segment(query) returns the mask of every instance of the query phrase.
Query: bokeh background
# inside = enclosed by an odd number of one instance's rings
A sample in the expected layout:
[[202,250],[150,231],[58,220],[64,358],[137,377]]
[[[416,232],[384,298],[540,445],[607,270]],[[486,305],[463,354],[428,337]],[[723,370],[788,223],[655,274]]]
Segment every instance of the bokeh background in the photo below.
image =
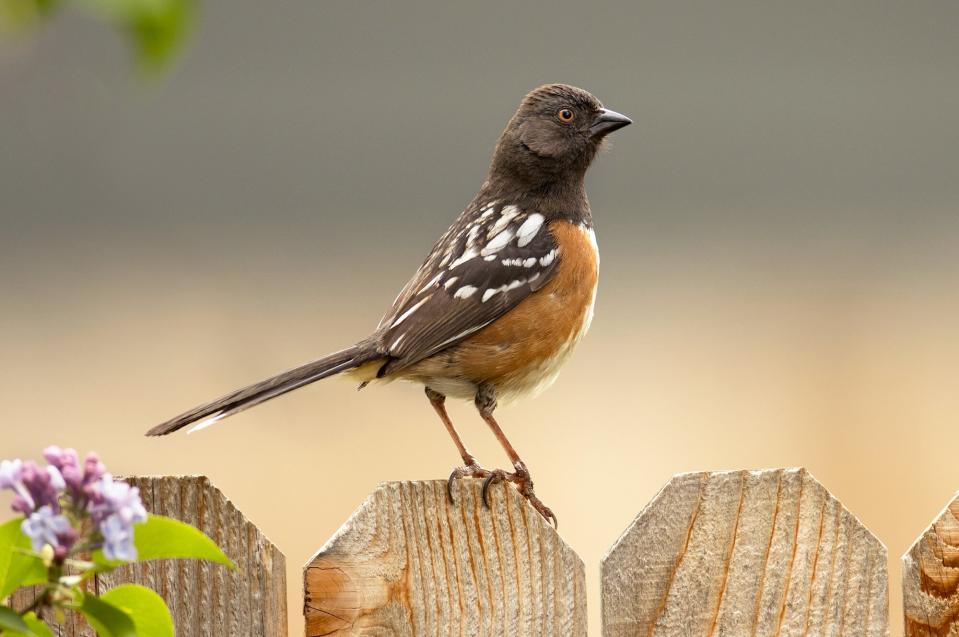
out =
[[[511,3],[263,2],[205,1],[185,53],[165,77],[143,80],[133,71],[122,41],[103,24],[67,10],[35,36],[4,42],[0,49],[0,456],[35,456],[50,443],[99,450],[116,473],[207,473],[288,555],[292,635],[301,631],[300,567],[380,481],[445,477],[459,458],[418,387],[397,384],[358,392],[344,381],[326,381],[187,437],[145,439],[144,429],[199,402],[364,337],[438,236],[480,186],[495,139],[525,91],[554,80],[583,86],[635,120],[594,167],[587,180],[602,253],[601,286],[593,330],[551,392],[500,411],[501,421],[535,475],[539,494],[559,515],[561,533],[587,563],[591,632],[599,635],[598,569],[601,555],[671,474],[690,470],[806,466],[889,546],[893,629],[899,630],[898,557],[958,487],[959,341],[959,4],[942,2]],[[467,441],[486,465],[506,462],[482,423],[465,403],[451,409]]]

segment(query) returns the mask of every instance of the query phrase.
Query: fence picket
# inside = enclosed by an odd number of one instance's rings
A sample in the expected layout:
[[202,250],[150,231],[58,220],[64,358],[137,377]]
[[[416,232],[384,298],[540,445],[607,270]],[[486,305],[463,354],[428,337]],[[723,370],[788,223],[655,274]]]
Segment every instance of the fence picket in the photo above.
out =
[[906,637],[934,637],[959,634],[959,494],[956,495],[902,557],[902,576],[904,623],[904,633]]
[[843,635],[880,636],[888,634],[888,588],[885,547],[804,469],[692,473],[676,475],[636,518],[602,561],[603,634],[607,637],[631,636],[744,635]]
[[304,568],[306,636],[378,634],[435,635],[584,636],[586,632],[585,571],[581,560],[509,484],[493,485],[489,511],[482,505],[479,480],[462,480],[456,486],[456,503],[448,503],[445,481],[387,483],[379,486]]

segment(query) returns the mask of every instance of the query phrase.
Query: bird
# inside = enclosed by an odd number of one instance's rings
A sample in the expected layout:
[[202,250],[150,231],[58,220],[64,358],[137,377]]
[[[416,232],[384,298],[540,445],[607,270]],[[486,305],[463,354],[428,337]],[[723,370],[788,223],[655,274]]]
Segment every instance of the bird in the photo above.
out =
[[[598,282],[599,256],[584,180],[588,168],[605,145],[609,134],[632,123],[630,118],[607,108],[588,91],[566,84],[545,84],[526,94],[496,143],[487,175],[476,195],[436,243],[371,334],[354,345],[243,388],[185,412],[148,430],[147,436],[163,436],[193,424],[192,432],[306,385],[342,373],[358,381],[360,389],[375,381],[407,380],[424,385],[427,398],[455,444],[463,464],[453,470],[446,485],[452,502],[455,481],[467,477],[484,479],[482,498],[487,507],[489,485],[509,481],[546,520],[556,525],[556,516],[536,495],[531,474],[493,415],[498,403],[536,394],[550,386],[591,324]],[[512,463],[513,471],[484,469],[466,447],[446,411],[446,397],[471,400]]]

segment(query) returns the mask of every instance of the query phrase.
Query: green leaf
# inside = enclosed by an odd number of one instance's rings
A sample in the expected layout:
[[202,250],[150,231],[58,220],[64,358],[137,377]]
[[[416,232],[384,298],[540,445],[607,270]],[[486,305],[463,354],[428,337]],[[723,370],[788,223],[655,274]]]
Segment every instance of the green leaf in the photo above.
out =
[[138,561],[175,558],[205,560],[222,564],[235,570],[235,566],[231,561],[210,538],[192,526],[174,519],[162,516],[150,515],[146,523],[136,525],[134,542],[138,552]]
[[136,47],[141,67],[149,70],[161,68],[179,49],[190,26],[194,12],[194,3],[189,0],[165,0],[158,2],[142,3],[150,7],[148,10],[138,12],[127,21],[126,28]]
[[29,634],[30,630],[23,618],[9,607],[0,605],[0,630],[9,631],[14,631]]
[[56,637],[52,631],[33,611],[23,617],[34,637]]
[[132,618],[123,610],[92,595],[83,594],[80,605],[75,609],[81,612],[91,625],[97,632],[100,637],[137,637],[136,627]]
[[100,596],[101,600],[121,609],[134,620],[137,637],[174,637],[174,624],[169,610],[163,598],[151,589],[142,586],[131,584],[124,584],[110,590]]
[[196,0],[78,0],[79,5],[88,7],[110,21],[127,34],[136,52],[141,68],[145,70],[160,70],[174,55],[179,49],[192,25],[196,12]]
[[45,622],[38,618],[34,612],[31,612],[24,616],[24,620],[35,637],[55,637],[55,635]]
[[58,4],[58,0],[0,0],[0,36],[5,31],[24,31],[35,26],[41,21],[49,17]]
[[38,618],[33,611],[21,617],[25,625],[25,630],[17,630],[11,629],[3,632],[3,637],[56,637],[47,625],[43,621]]
[[40,559],[29,554],[31,546],[29,539],[21,531],[22,518],[15,518],[0,526],[0,600],[4,599],[19,587],[43,583],[47,580],[46,569]]

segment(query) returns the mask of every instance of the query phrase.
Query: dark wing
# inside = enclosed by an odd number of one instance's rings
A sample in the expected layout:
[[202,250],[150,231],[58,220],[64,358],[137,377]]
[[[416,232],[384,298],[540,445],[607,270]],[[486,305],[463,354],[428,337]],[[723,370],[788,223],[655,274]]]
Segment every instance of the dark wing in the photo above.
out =
[[428,258],[397,298],[392,308],[381,321],[377,335],[382,350],[390,356],[389,371],[396,371],[457,343],[500,317],[549,280],[558,262],[559,249],[541,214],[524,212],[512,205],[491,204],[472,207],[463,213],[434,247]]

